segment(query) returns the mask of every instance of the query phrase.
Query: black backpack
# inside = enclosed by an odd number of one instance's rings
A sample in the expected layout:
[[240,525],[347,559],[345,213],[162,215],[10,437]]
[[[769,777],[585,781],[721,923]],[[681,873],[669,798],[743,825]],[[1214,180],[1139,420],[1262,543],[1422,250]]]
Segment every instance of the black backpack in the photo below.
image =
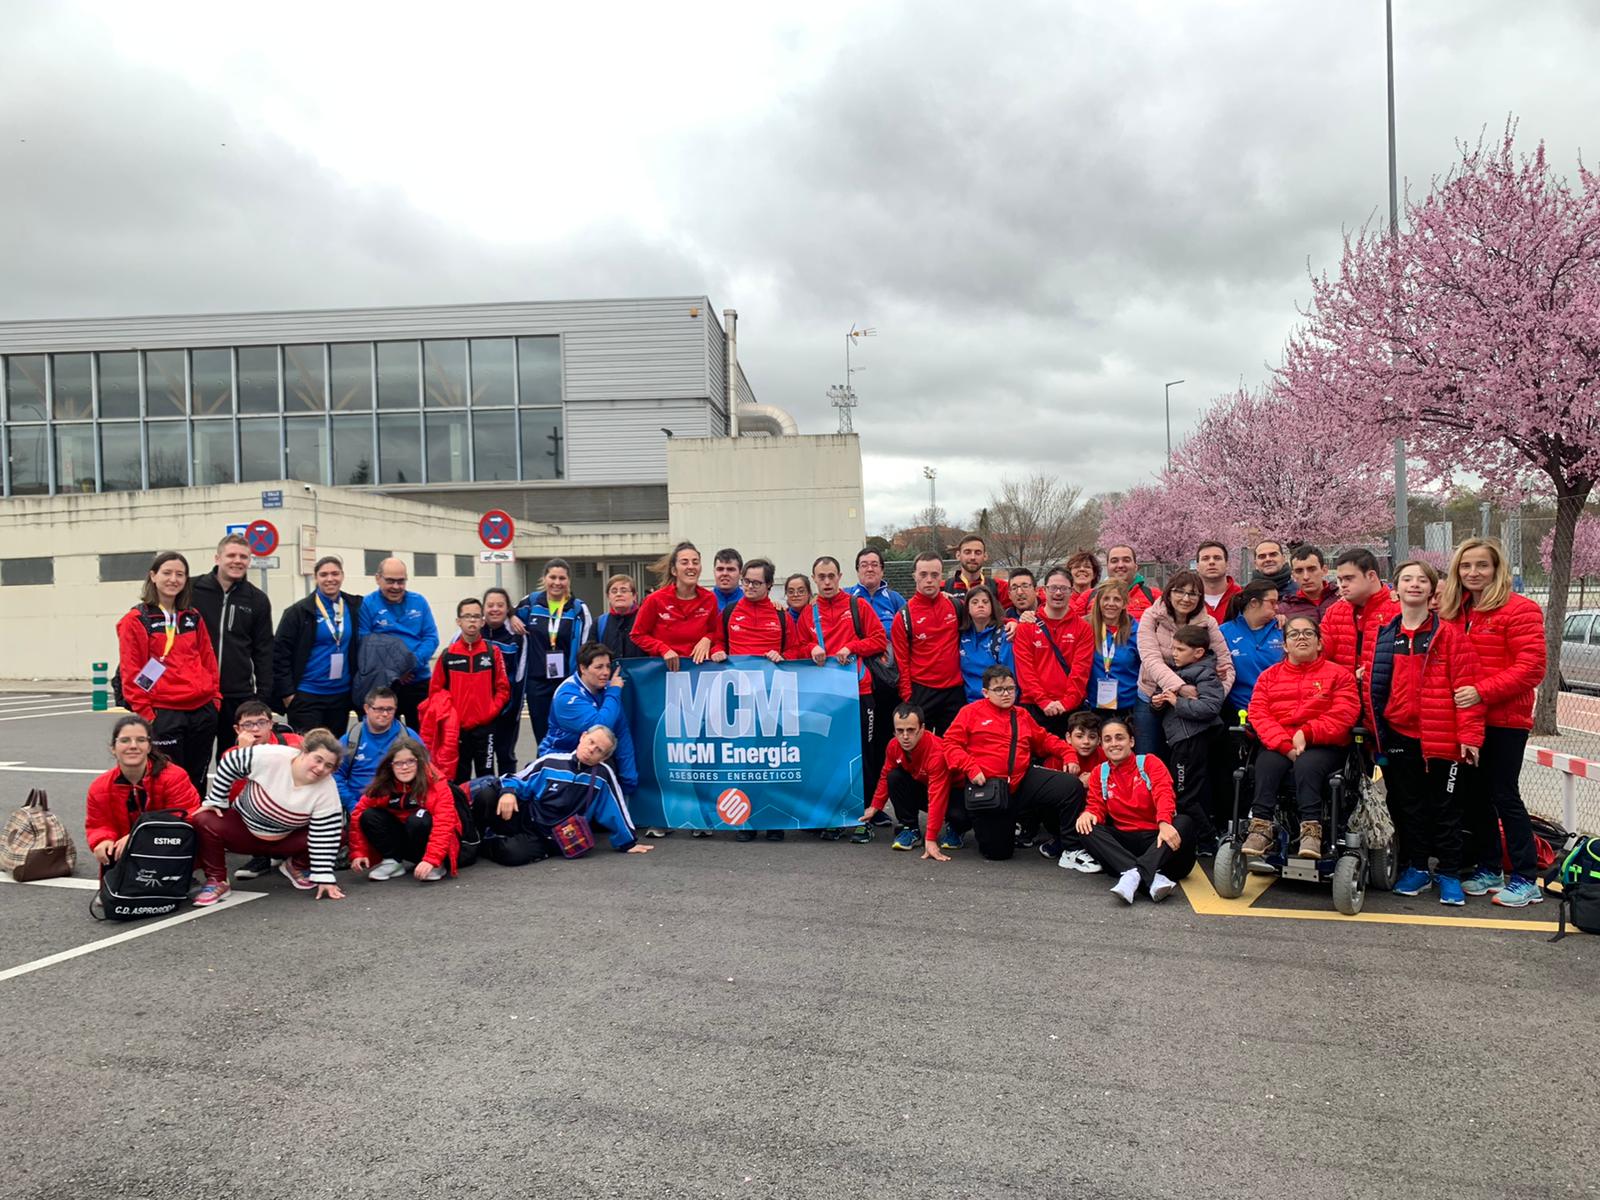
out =
[[1559,941],[1565,936],[1568,920],[1581,931],[1592,934],[1600,934],[1600,837],[1579,837],[1552,871],[1547,883],[1560,882],[1558,932],[1549,941]]
[[456,864],[458,870],[474,864],[479,858],[482,847],[482,838],[467,795],[460,785],[451,782],[450,789],[460,826],[458,850]]
[[102,873],[99,890],[91,903],[90,910],[95,919],[130,920],[169,915],[187,901],[198,847],[198,834],[179,809],[144,812],[135,817],[121,857]]

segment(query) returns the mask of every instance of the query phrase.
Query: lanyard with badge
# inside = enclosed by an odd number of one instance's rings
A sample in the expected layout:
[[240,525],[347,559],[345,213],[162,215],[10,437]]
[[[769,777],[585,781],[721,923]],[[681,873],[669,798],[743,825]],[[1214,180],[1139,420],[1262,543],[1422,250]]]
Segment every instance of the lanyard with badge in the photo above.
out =
[[552,602],[546,600],[550,615],[548,624],[549,650],[546,656],[546,679],[561,680],[567,675],[565,655],[556,650],[560,629],[561,616],[566,606],[566,601]]
[[316,605],[321,623],[333,639],[334,649],[330,656],[328,672],[328,682],[336,682],[342,680],[345,667],[345,655],[342,650],[345,622],[345,610],[342,595],[338,599],[331,619],[320,594],[314,594],[313,598]]
[[169,610],[163,607],[161,611],[165,635],[164,647],[160,655],[150,657],[134,680],[134,684],[147,692],[151,690],[164,674],[166,670],[165,660],[171,654],[179,628],[176,610]]
[[1104,678],[1098,680],[1096,690],[1096,707],[1116,709],[1118,700],[1118,683],[1110,674],[1116,651],[1115,634],[1108,631],[1102,658]]

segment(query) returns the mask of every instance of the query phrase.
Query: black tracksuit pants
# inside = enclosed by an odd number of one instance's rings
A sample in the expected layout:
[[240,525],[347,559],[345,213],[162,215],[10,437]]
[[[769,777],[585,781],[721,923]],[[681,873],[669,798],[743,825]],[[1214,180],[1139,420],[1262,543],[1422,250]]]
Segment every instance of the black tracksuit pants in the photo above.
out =
[[1321,822],[1329,777],[1340,770],[1347,753],[1346,747],[1309,745],[1293,763],[1285,754],[1262,748],[1255,759],[1255,791],[1250,812],[1251,818],[1271,820],[1277,808],[1277,800],[1284,778],[1292,773],[1298,814],[1301,822]]
[[[206,793],[208,767],[211,761],[218,720],[217,710],[208,704],[192,710],[155,709],[155,716],[151,726],[152,750],[159,750],[186,772],[202,798]],[[229,740],[233,737],[230,723]]]
[[492,773],[491,752],[491,738],[494,722],[460,730],[458,742],[458,762],[454,781],[459,783]]
[[474,790],[471,803],[474,821],[482,836],[482,855],[503,866],[521,866],[544,859],[550,854],[545,841],[539,834],[527,830],[520,807],[508,820],[496,815],[500,792],[497,786]]
[[1175,788],[1177,809],[1195,821],[1197,831],[1202,834],[1210,832],[1210,762],[1214,752],[1213,741],[1222,735],[1220,730],[1212,729],[1167,745]]
[[517,745],[520,735],[523,700],[521,685],[516,685],[517,689],[511,701],[489,725],[490,737],[490,751],[494,762],[489,772],[503,776],[515,773],[518,765],[517,754]]
[[1174,880],[1182,879],[1193,869],[1195,858],[1196,824],[1188,815],[1179,812],[1171,822],[1180,835],[1180,847],[1175,853],[1158,840],[1156,830],[1120,830],[1105,822],[1097,822],[1087,839],[1087,849],[1110,873],[1120,876],[1130,869],[1138,872],[1142,886],[1148,887],[1156,874],[1161,873]]
[[[1536,848],[1532,826],[1520,792],[1519,782],[1528,730],[1488,726],[1477,767],[1462,766],[1460,772],[1464,793],[1463,822],[1466,831],[1465,866],[1501,872],[1505,855],[1509,855],[1512,872],[1530,880],[1537,874]],[[1504,854],[1501,843],[1501,829],[1505,837]]]
[[297,733],[302,735],[313,729],[326,728],[337,737],[342,737],[348,728],[351,709],[349,693],[333,695],[318,695],[302,692],[296,692],[285,713],[289,725]]
[[[394,812],[373,808],[363,811],[358,819],[361,832],[377,858],[417,864],[423,861],[433,826],[431,814],[420,809],[412,813],[403,821]],[[438,862],[435,866],[446,865]]]
[[1383,741],[1383,775],[1389,807],[1394,821],[1402,864],[1428,871],[1430,857],[1438,858],[1438,874],[1460,876],[1462,864],[1461,806],[1463,797],[1460,764],[1449,760],[1425,759],[1420,741],[1391,733]]
[[988,860],[1012,859],[1015,851],[1015,827],[1020,824],[1025,830],[1043,826],[1046,832],[1070,848],[1080,843],[1073,826],[1086,801],[1085,785],[1074,775],[1032,766],[1011,791],[1007,809],[968,813],[963,804],[958,806],[953,792],[950,807],[950,825],[959,832],[969,827],[976,836],[980,853]]
[[[888,796],[895,818],[897,832],[907,828],[920,832],[919,814],[928,811],[929,801],[927,785],[902,767],[898,766],[889,771],[887,779]],[[939,831],[930,827],[927,831],[927,837],[937,838]]]
[[925,727],[942,736],[967,702],[964,685],[945,688],[936,688],[913,682],[911,688],[910,702],[919,706],[923,710]]

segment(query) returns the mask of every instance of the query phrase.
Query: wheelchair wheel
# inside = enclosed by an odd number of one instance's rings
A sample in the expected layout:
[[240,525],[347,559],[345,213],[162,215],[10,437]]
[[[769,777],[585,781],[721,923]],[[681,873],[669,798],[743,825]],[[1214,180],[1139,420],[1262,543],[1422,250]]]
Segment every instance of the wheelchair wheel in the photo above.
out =
[[1372,889],[1383,891],[1391,890],[1399,876],[1399,863],[1393,841],[1381,847],[1368,848],[1368,859],[1367,882]]
[[1334,905],[1337,911],[1344,915],[1357,915],[1363,906],[1366,885],[1361,857],[1356,854],[1347,854],[1340,857],[1336,863],[1332,877],[1332,890]]
[[1219,844],[1213,861],[1212,876],[1213,887],[1221,898],[1231,899],[1239,897],[1243,893],[1247,872],[1247,863],[1236,842],[1230,840]]

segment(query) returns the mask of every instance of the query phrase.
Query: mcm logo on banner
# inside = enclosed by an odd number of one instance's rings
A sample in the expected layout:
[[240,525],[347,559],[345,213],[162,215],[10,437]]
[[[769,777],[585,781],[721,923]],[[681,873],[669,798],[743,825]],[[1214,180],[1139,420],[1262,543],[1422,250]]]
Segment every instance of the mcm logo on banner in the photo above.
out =
[[675,672],[665,677],[665,730],[667,738],[745,738],[757,735],[765,738],[798,736],[800,729],[799,682],[793,673],[775,673],[769,679],[760,671],[729,670],[718,672]]

